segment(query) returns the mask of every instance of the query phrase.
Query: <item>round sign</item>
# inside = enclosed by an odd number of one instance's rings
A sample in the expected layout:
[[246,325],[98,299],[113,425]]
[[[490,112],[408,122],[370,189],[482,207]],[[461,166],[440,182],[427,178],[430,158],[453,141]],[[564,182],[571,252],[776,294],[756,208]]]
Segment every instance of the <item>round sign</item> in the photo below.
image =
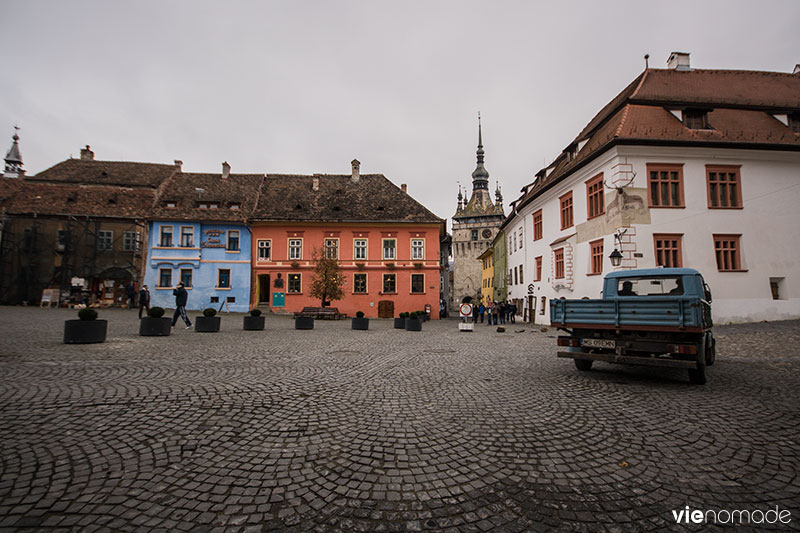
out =
[[468,317],[472,316],[473,310],[472,304],[466,303],[464,303],[460,305],[460,315],[464,317]]

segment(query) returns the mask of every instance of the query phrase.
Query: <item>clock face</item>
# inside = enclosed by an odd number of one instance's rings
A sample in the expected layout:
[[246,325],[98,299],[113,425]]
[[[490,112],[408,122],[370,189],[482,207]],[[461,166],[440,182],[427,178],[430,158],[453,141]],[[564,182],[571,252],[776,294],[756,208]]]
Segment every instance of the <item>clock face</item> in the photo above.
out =
[[491,237],[492,233],[490,229],[484,229],[482,233],[483,238],[487,238],[487,239]]

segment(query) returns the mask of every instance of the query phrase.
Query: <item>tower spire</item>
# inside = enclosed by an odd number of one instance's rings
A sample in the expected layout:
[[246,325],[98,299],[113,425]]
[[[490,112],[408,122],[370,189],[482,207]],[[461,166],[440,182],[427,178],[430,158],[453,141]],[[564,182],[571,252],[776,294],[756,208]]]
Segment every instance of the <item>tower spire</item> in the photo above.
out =
[[478,112],[478,122],[479,130],[478,145],[476,153],[477,157],[477,162],[475,171],[472,173],[473,183],[473,190],[482,189],[488,190],[489,173],[484,166],[484,151],[482,141],[482,130],[480,118],[480,112]]
[[19,138],[20,138],[17,132],[20,128],[18,126],[14,126],[14,134],[12,137],[13,142],[5,158],[5,171],[4,176],[8,178],[17,178],[24,175],[23,164],[18,144]]

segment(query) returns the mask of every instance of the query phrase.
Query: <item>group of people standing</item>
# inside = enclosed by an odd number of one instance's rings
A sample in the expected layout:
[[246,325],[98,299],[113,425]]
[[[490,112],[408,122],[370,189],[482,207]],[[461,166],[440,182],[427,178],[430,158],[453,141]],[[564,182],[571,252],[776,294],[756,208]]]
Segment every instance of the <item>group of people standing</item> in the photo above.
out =
[[517,307],[513,302],[505,301],[500,302],[494,301],[489,301],[485,306],[482,302],[478,305],[473,306],[473,322],[484,323],[484,316],[487,316],[487,325],[495,325],[509,323],[515,323],[515,318],[517,311]]

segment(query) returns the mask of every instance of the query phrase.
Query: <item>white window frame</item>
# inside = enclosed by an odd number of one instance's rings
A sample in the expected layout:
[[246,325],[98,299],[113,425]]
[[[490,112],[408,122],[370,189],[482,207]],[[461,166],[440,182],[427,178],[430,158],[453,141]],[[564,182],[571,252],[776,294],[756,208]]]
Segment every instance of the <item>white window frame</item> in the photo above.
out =
[[[241,230],[228,230],[226,233],[226,252],[237,253],[241,251]],[[237,249],[230,249],[230,238],[233,233],[236,233],[237,237]]]
[[[382,241],[382,256],[384,260],[397,260],[397,238],[383,238]],[[386,246],[388,242],[393,242],[393,247],[389,248]],[[387,254],[387,250],[391,250],[392,254]]]
[[[288,260],[302,260],[303,240],[302,238],[293,238],[288,240]],[[293,242],[299,243],[293,246]]]
[[[368,256],[368,240],[363,238],[354,239],[354,260],[367,260]],[[359,257],[359,251],[363,251],[363,257]],[[359,246],[359,243],[363,243],[363,246]]]
[[136,251],[139,249],[140,235],[138,231],[125,231],[123,241],[123,251]]
[[425,239],[415,239],[417,238],[411,240],[412,260],[425,260]]
[[[271,239],[259,239],[257,242],[257,261],[265,262],[272,260],[272,254]],[[261,251],[265,248],[268,252],[266,259],[261,257]],[[266,243],[266,246],[262,246],[262,243]]]
[[[339,260],[339,238],[325,238],[323,241],[323,245],[324,253],[326,258],[335,259]],[[335,250],[335,253],[332,257],[329,253],[331,247]],[[328,245],[333,242],[333,247]]]

